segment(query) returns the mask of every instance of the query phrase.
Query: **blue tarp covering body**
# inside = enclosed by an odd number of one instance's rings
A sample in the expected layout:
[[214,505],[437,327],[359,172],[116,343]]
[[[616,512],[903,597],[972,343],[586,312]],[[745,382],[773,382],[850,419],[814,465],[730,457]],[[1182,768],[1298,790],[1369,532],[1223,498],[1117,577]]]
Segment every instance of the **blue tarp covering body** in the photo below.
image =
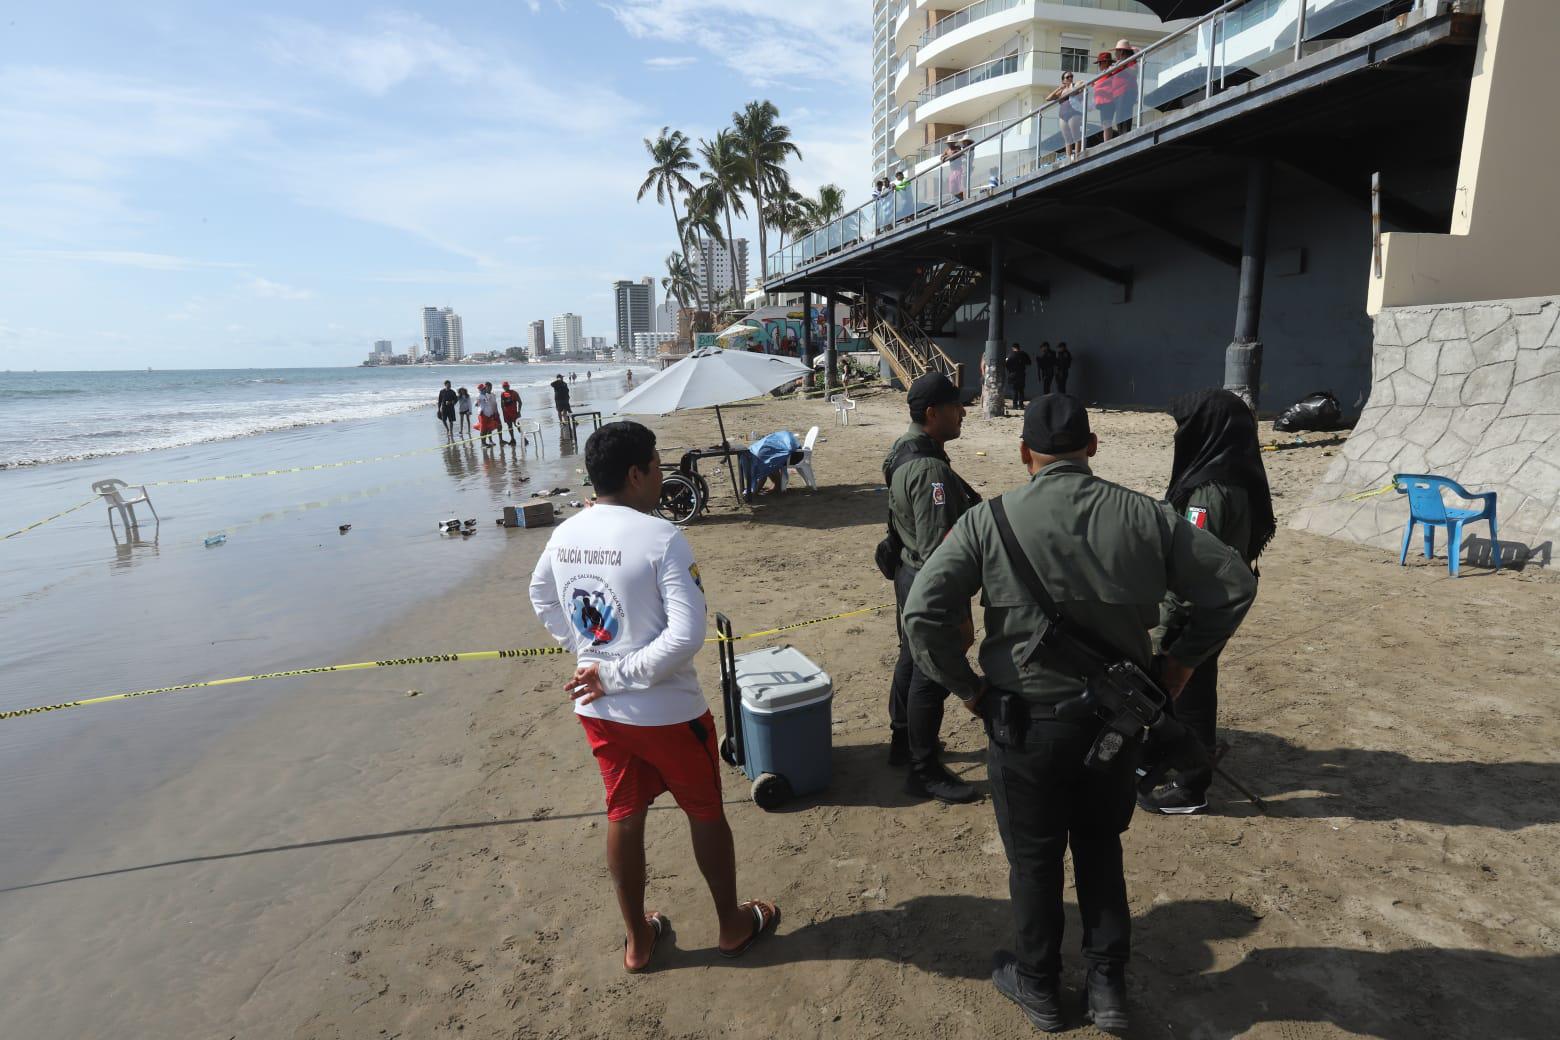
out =
[[796,435],[788,431],[778,431],[762,438],[749,446],[748,453],[752,457],[748,468],[748,492],[755,493],[769,476],[785,468],[792,453],[800,450],[801,444]]

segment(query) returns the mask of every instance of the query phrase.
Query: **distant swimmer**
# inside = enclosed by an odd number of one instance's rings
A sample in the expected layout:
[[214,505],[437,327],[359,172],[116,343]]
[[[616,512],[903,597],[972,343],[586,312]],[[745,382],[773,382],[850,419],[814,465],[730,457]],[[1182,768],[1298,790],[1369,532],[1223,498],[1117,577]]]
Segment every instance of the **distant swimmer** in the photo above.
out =
[[632,370],[630,368],[626,373],[625,385],[631,387],[634,381]]
[[560,424],[565,424],[571,412],[570,401],[570,388],[563,375],[559,374],[550,385],[554,394],[554,402]]
[[471,415],[472,411],[472,400],[466,387],[461,387],[458,391],[456,407],[459,418],[461,433],[468,435],[472,433]]
[[[519,421],[522,407],[519,394],[511,388],[509,382],[503,381],[499,399],[502,417],[509,430],[509,443],[512,447],[517,444],[515,426]],[[504,439],[501,432],[500,440]]]

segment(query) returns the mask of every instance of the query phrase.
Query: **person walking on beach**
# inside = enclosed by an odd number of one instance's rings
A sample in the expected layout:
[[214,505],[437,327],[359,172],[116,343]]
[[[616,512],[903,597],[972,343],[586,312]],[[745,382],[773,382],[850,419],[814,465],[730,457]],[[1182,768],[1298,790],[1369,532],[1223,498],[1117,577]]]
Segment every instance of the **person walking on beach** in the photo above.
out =
[[[889,544],[899,548],[893,576],[897,605],[902,609],[921,568],[963,513],[976,504],[979,496],[953,471],[944,446],[960,436],[965,412],[957,387],[940,373],[927,373],[913,381],[906,397],[911,421],[908,431],[894,443],[883,463],[884,481],[889,490]],[[899,656],[891,683],[889,708],[891,735],[889,765],[910,765],[904,790],[911,796],[953,804],[974,801],[977,790],[949,771],[941,762],[939,736],[948,689],[919,669],[912,656],[906,631],[901,624]],[[969,627],[969,616],[953,625]]]
[[1073,356],[1064,340],[1058,343],[1058,350],[1056,356],[1056,388],[1059,393],[1067,393],[1068,380],[1073,361]]
[[471,414],[472,410],[472,401],[466,387],[462,387],[458,390],[456,407],[460,422],[460,431],[468,437],[472,432]]
[[489,383],[479,384],[479,395],[476,402],[477,412],[477,431],[480,435],[484,446],[490,446],[490,434],[497,429],[500,433],[500,441],[502,441],[502,428],[500,420],[497,400]]
[[577,668],[565,686],[603,777],[607,810],[607,860],[626,930],[622,967],[631,974],[645,970],[671,923],[664,913],[645,910],[645,822],[651,802],[668,791],[688,818],[695,858],[713,898],[719,926],[718,951],[724,957],[738,957],[777,926],[781,912],[773,902],[756,899],[738,902],[734,841],[723,810],[715,724],[701,692],[693,662],[704,644],[707,607],[691,546],[677,527],[651,514],[660,499],[662,476],[654,432],[639,423],[621,421],[606,424],[590,436],[585,447],[586,469],[598,497],[596,505],[565,520],[552,534],[534,569],[529,590],[534,611],[554,638],[577,655]]
[[550,385],[554,395],[554,403],[560,425],[567,427],[568,419],[571,413],[570,400],[570,388],[563,375],[559,374]]
[[522,405],[519,394],[511,388],[508,381],[503,381],[499,400],[503,420],[509,430],[509,443],[512,447],[517,444],[515,428],[520,419]]
[[437,416],[444,425],[448,437],[453,437],[457,396],[451,387],[451,382],[447,379],[438,394],[437,403]]

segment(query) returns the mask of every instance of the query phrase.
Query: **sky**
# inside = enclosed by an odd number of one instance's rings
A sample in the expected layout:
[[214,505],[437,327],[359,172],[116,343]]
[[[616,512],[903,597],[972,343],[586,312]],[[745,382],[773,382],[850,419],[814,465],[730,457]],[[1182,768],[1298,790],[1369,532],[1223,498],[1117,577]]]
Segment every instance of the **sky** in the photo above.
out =
[[[803,153],[792,178],[806,194],[829,181],[846,188],[848,207],[865,200],[869,181],[870,3],[865,0],[513,0],[454,4],[122,2],[7,5],[0,22],[0,369],[236,368],[355,364],[385,337],[400,351],[420,336],[423,305],[452,306],[461,315],[468,352],[521,345],[530,321],[568,311],[582,314],[585,334],[615,339],[611,282],[650,275],[659,280],[676,239],[670,210],[634,196],[649,164],[643,140],[669,125],[696,139],[715,135],[748,100],[772,99]],[[740,225],[757,275],[757,233]]]

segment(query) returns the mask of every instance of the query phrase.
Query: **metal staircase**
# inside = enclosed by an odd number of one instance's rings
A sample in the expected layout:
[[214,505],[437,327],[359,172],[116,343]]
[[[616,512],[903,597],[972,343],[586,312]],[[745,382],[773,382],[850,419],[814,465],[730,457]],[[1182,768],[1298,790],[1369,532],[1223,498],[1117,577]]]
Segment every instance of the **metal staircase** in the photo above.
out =
[[929,333],[940,330],[969,297],[982,278],[981,271],[957,263],[943,262],[920,270],[905,294],[905,312],[922,330]]
[[962,380],[962,367],[955,363],[922,329],[914,320],[894,320],[881,308],[875,308],[869,316],[868,339],[889,364],[899,382],[906,387],[918,377],[930,371],[941,372],[958,386]]

